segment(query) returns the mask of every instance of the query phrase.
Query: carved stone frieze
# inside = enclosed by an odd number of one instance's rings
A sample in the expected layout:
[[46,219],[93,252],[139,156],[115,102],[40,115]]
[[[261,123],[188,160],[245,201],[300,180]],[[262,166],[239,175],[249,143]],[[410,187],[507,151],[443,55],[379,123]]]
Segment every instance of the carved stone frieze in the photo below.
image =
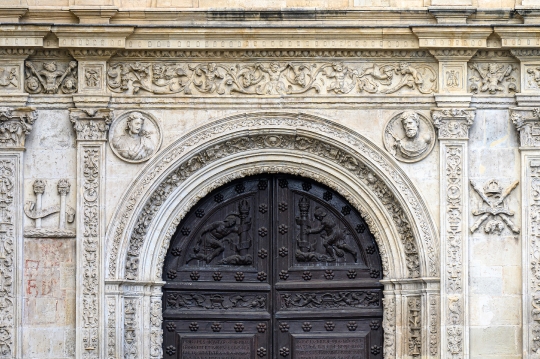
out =
[[362,93],[382,94],[403,93],[429,94],[435,92],[437,87],[437,72],[432,64],[404,62],[392,63],[388,62],[372,63],[316,62],[301,63],[276,60],[272,62],[225,63],[219,62],[194,63],[154,62],[118,62],[109,64],[107,75],[107,84],[110,91],[128,94],[174,94],[206,96],[225,95],[298,95],[302,94],[351,95]]
[[185,160],[158,187],[146,203],[142,212],[131,234],[125,269],[126,273],[126,279],[136,279],[139,271],[138,265],[141,248],[145,240],[147,229],[161,205],[179,183],[184,181],[196,171],[223,157],[264,148],[287,149],[303,152],[318,156],[334,162],[356,176],[366,184],[379,198],[394,221],[401,238],[404,247],[410,278],[420,277],[420,267],[417,244],[403,209],[385,183],[355,156],[333,145],[317,139],[302,136],[265,134],[267,135],[241,136],[213,144],[210,148],[204,149]]
[[37,118],[37,112],[32,108],[19,108],[15,109],[2,107],[0,110],[0,148],[17,147],[24,147],[26,135],[31,131],[33,125]]
[[117,350],[116,344],[117,340],[116,339],[116,331],[117,327],[116,322],[116,302],[114,296],[109,296],[107,299],[107,313],[106,317],[107,323],[106,335],[107,345],[107,359],[117,359],[116,352],[116,348]]
[[0,66],[0,89],[8,89],[19,88],[19,70],[18,66]]
[[432,111],[433,124],[438,128],[438,135],[440,139],[468,139],[468,131],[474,120],[476,110],[471,108],[463,109],[453,108],[455,109],[436,109]]
[[435,356],[438,354],[439,344],[439,330],[440,326],[439,317],[439,305],[438,296],[429,296],[429,311],[430,315],[429,324],[429,351],[430,355]]
[[421,311],[421,299],[417,297],[410,297],[407,304],[408,306],[408,353],[411,357],[415,358],[420,357],[422,348],[422,334]]
[[31,94],[71,94],[77,91],[77,61],[71,61],[67,63],[54,60],[52,61],[29,61],[25,62],[25,76],[24,87],[27,92]]
[[396,301],[394,297],[386,297],[382,299],[383,303],[383,308],[384,312],[382,325],[384,333],[384,340],[383,355],[384,359],[395,358],[395,354],[396,350],[395,346],[396,334]]
[[485,63],[474,62],[469,64],[469,91],[476,94],[487,94],[491,95],[504,94],[510,94],[519,92],[519,75],[518,68],[515,64],[493,62]]
[[483,203],[479,208],[472,211],[473,216],[480,216],[471,228],[472,234],[481,227],[485,222],[484,232],[488,234],[497,233],[499,236],[507,225],[514,234],[520,233],[519,227],[514,224],[510,218],[515,214],[507,206],[505,200],[520,182],[516,180],[503,190],[497,179],[491,179],[481,189],[479,184],[472,180],[470,182],[472,187],[482,199]]
[[150,305],[151,306],[150,313],[150,341],[151,345],[150,350],[150,354],[151,358],[156,358],[160,359],[163,358],[163,351],[162,347],[163,339],[163,333],[162,324],[163,320],[162,307],[162,302],[160,297],[152,297]]
[[526,316],[527,322],[523,324],[527,331],[525,347],[529,350],[532,357],[540,352],[540,248],[540,164],[540,159],[537,155],[534,159],[527,159],[528,184],[526,190],[528,195],[527,199],[529,216],[529,224],[525,238],[529,241],[525,243],[527,256],[525,263],[527,274],[524,275],[528,278],[526,283],[528,294],[525,305]]
[[23,293],[17,293],[17,284],[15,280],[18,275],[15,268],[16,253],[14,249],[16,245],[15,230],[17,211],[14,205],[14,200],[17,195],[16,191],[18,179],[16,178],[17,172],[15,159],[2,157],[0,160],[0,253],[3,253],[0,257],[0,334],[0,356],[4,358],[15,358],[17,337],[16,333],[17,323],[15,318],[17,317],[16,310],[14,305],[17,301],[16,294],[21,295]]
[[124,353],[124,359],[139,359],[138,337],[139,333],[138,328],[138,317],[140,310],[140,303],[138,299],[130,298],[126,298],[124,301],[124,347],[123,345]]
[[78,140],[106,140],[109,127],[113,119],[113,110],[107,108],[103,109],[80,109],[72,108],[70,111],[70,119],[76,132]]
[[70,53],[74,58],[79,59],[102,58],[107,59],[116,54],[117,50],[113,49],[88,48],[87,49],[83,48],[74,48],[69,50]]

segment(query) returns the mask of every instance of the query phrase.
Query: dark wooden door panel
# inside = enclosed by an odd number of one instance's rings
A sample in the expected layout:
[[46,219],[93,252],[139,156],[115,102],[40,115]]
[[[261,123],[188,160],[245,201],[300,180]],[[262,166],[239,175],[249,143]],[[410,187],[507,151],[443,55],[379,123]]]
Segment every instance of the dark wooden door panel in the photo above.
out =
[[287,358],[336,359],[379,358],[382,345],[382,309],[381,262],[374,239],[360,215],[336,192],[312,181],[292,176],[262,175],[235,181],[211,193],[197,204],[180,224],[172,240],[165,262],[163,276],[166,283],[163,290],[164,344],[165,358],[202,359]]

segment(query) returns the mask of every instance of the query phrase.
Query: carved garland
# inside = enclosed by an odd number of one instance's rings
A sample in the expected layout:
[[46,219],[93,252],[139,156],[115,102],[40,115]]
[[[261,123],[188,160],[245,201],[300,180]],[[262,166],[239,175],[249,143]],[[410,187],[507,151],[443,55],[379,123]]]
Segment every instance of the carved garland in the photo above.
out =
[[85,147],[83,154],[83,206],[84,226],[82,244],[84,253],[83,274],[83,288],[82,293],[83,311],[82,315],[83,321],[83,327],[82,331],[83,341],[83,347],[85,351],[85,358],[99,358],[98,331],[99,312],[98,307],[98,301],[99,275],[98,271],[99,255],[99,250],[98,246],[99,238],[99,225],[98,221],[99,211],[99,181],[100,171],[99,164],[100,150],[97,148],[91,148]]
[[136,189],[124,200],[125,206],[117,215],[111,230],[112,243],[108,249],[110,253],[108,268],[109,276],[114,277],[117,272],[117,260],[120,243],[124,235],[124,231],[141,196],[160,174],[188,148],[230,131],[237,131],[243,128],[265,128],[271,126],[282,128],[289,128],[296,131],[305,129],[312,132],[326,135],[339,140],[354,148],[379,166],[381,170],[393,179],[399,191],[403,194],[419,224],[420,232],[428,257],[428,276],[437,277],[439,272],[438,263],[438,253],[433,236],[433,228],[426,216],[424,207],[403,177],[379,152],[373,149],[360,138],[355,135],[325,121],[315,117],[302,114],[244,114],[225,119],[192,134],[161,158],[156,159],[154,164],[138,182]]
[[235,154],[266,148],[286,149],[306,152],[334,162],[350,172],[366,184],[381,201],[393,220],[401,238],[405,251],[409,277],[414,278],[420,276],[420,268],[417,245],[413,235],[410,223],[406,218],[405,212],[385,183],[370,169],[365,165],[360,163],[352,154],[320,140],[301,136],[285,135],[258,135],[254,136],[245,136],[220,142],[212,145],[187,159],[159,185],[145,205],[131,235],[126,264],[126,279],[136,279],[138,275],[140,251],[144,242],[149,225],[160,207],[179,184],[184,181],[196,171],[221,158]]
[[14,294],[14,270],[13,261],[15,241],[14,234],[14,208],[13,203],[14,199],[15,175],[15,162],[11,159],[2,159],[0,163],[0,250],[2,254],[0,261],[0,357],[11,357],[14,353],[14,329],[16,325],[15,321]]

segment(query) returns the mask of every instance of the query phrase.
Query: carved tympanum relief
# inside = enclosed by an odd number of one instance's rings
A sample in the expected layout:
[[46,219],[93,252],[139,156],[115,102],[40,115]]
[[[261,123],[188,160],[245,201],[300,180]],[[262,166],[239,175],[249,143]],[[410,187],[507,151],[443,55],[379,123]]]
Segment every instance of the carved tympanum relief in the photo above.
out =
[[413,111],[407,111],[399,114],[390,119],[385,128],[384,133],[384,144],[386,149],[397,159],[403,162],[417,162],[429,155],[433,148],[435,143],[435,132],[431,123],[422,115]]
[[281,95],[314,94],[337,95],[365,93],[378,93],[387,94],[408,92],[422,94],[429,94],[436,91],[437,83],[437,72],[432,64],[404,62],[354,63],[337,61],[333,62],[295,62],[283,60],[277,60],[272,62],[245,62],[239,63],[205,62],[194,63],[170,62],[149,62],[127,61],[110,63],[107,73],[107,86],[113,92],[131,94],[149,93],[156,94],[211,95]]
[[514,211],[509,210],[505,201],[510,194],[518,185],[520,181],[515,181],[503,190],[503,188],[495,178],[485,183],[482,189],[476,181],[470,180],[471,186],[483,201],[479,208],[472,211],[474,217],[480,216],[470,228],[472,234],[481,227],[485,222],[484,228],[484,232],[488,234],[496,234],[500,235],[506,226],[514,233],[517,234],[520,232],[519,228],[511,221],[510,217],[514,216]]
[[113,123],[109,132],[109,142],[112,150],[118,157],[128,162],[135,163],[143,162],[147,160],[160,149],[162,138],[162,132],[157,121],[149,114],[136,111],[132,111],[118,117],[116,121]]
[[25,91],[31,94],[71,94],[77,92],[77,61],[71,61],[67,63],[54,60],[52,61],[27,61],[25,64]]
[[[73,223],[75,218],[75,210],[66,203],[66,197],[70,190],[71,185],[67,179],[60,179],[57,184],[57,190],[60,197],[60,204],[49,206],[45,208],[42,207],[42,198],[46,188],[46,182],[43,180],[36,180],[33,185],[33,191],[36,196],[36,201],[27,201],[24,207],[24,211],[27,217],[34,220],[34,227],[26,227],[24,233],[26,237],[46,238],[49,237],[55,238],[70,237],[75,237],[75,231],[66,228],[66,223]],[[42,228],[42,219],[48,216],[59,213],[59,221],[57,228]]]

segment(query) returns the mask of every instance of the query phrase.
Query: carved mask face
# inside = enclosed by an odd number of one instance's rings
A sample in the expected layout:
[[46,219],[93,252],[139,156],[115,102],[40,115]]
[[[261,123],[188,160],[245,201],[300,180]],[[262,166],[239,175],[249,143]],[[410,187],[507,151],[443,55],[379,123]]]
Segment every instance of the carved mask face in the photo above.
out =
[[410,117],[406,118],[405,118],[402,122],[405,133],[408,138],[412,138],[416,136],[418,132],[418,125],[414,119]]
[[142,128],[143,122],[144,122],[143,119],[139,118],[135,118],[128,123],[129,130],[131,134],[139,134]]
[[44,69],[50,72],[52,72],[56,71],[57,68],[55,63],[54,62],[50,62],[48,63],[44,63],[43,66]]

